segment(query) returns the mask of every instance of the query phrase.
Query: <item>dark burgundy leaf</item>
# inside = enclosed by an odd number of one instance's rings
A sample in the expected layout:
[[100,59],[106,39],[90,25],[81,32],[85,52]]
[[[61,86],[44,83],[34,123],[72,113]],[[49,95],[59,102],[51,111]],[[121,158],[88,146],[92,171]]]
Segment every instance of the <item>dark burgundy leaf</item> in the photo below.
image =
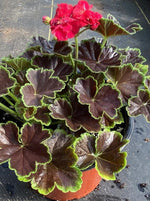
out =
[[46,126],[50,125],[51,121],[49,114],[49,112],[50,112],[48,108],[43,106],[42,108],[37,108],[37,111],[35,115],[34,116],[36,120],[40,122],[44,125],[48,125]]
[[99,136],[97,140],[96,141],[96,151],[95,155],[97,156],[96,159],[96,168],[98,171],[101,177],[107,180],[114,180],[115,178],[115,173],[120,172],[126,165],[126,159],[127,155],[125,152],[123,153],[120,152],[121,147],[122,147],[130,141],[126,140],[122,140],[122,135],[116,132],[112,131],[103,131]]
[[150,76],[147,76],[145,83],[149,90],[150,92]]
[[0,96],[4,95],[8,93],[9,88],[12,88],[13,87],[15,83],[15,79],[11,77],[9,71],[5,69],[5,68],[1,66],[0,69]]
[[45,56],[36,56],[33,60],[33,64],[43,68],[46,69],[54,70],[53,71],[53,76],[56,76],[65,81],[67,80],[67,76],[68,76],[73,72],[73,68],[72,66],[68,64],[63,62],[63,59],[57,56],[43,55]]
[[120,149],[126,144],[128,143],[128,140],[122,140],[122,135],[116,132],[111,131],[104,131],[100,133],[99,132],[97,139],[94,137],[86,133],[86,134],[81,135],[81,137],[77,139],[76,146],[76,152],[78,156],[78,160],[77,164],[78,164],[80,168],[84,169],[92,165],[95,161],[97,171],[98,171],[100,176],[105,179],[113,180],[115,179],[115,175],[114,174],[118,172],[126,166],[126,158],[127,154],[125,153],[120,153]]
[[110,68],[109,69],[107,72],[107,75],[110,80],[114,83],[115,83],[117,88],[118,88],[121,93],[121,97],[124,103],[125,102],[132,96],[135,96],[137,93],[138,88],[142,85],[143,81],[143,75],[137,70],[133,68],[131,64],[127,64],[122,67]]
[[136,23],[133,23],[131,24],[125,28],[128,33],[130,34],[134,34],[138,31],[141,31],[143,29],[140,24]]
[[119,124],[123,122],[123,118],[121,113],[119,113],[116,115],[118,116],[113,119],[108,116],[109,115],[104,114],[101,119],[100,122],[102,125],[102,127],[106,128],[107,127],[112,128],[117,124]]
[[119,54],[115,51],[114,47],[105,46],[102,51],[101,48],[101,43],[96,42],[94,39],[90,39],[92,40],[88,40],[82,41],[81,45],[79,47],[79,58],[80,60],[85,62],[88,67],[94,72],[105,72],[108,68],[108,67],[112,66],[116,66],[120,65],[121,61],[120,58],[120,54]]
[[24,117],[28,120],[33,118],[33,116],[35,113],[35,108],[33,107],[27,107],[29,108],[25,107]]
[[143,64],[146,60],[142,55],[141,57],[141,53],[140,49],[134,48],[135,49],[131,48],[126,48],[128,49],[120,50],[120,51],[125,57],[122,62],[124,63],[122,64],[132,63],[130,64],[134,65],[138,63],[139,64]]
[[47,70],[43,70],[37,69],[39,70],[32,70],[32,69],[28,71],[27,76],[28,79],[31,84],[26,84],[22,89],[23,99],[26,105],[29,106],[39,106],[41,105],[41,101],[44,96],[50,97],[51,98],[55,98],[55,93],[62,90],[64,87],[64,83],[57,78],[50,76],[52,75],[52,71]]
[[71,130],[76,131],[80,129],[82,127],[87,130],[92,132],[96,132],[100,130],[100,128],[99,121],[91,117],[90,113],[88,111],[88,106],[84,105],[81,105],[78,101],[76,96],[74,96],[71,101],[70,103],[63,99],[56,100],[50,107],[50,109],[52,112],[52,114],[51,114],[54,118],[59,119],[65,120],[67,125]]
[[138,31],[142,30],[142,28],[139,24],[135,23],[132,24],[125,28],[121,27],[121,26],[114,16],[113,16],[109,14],[107,17],[108,18],[101,18],[100,20],[100,24],[98,28],[95,30],[100,33],[105,37],[108,37],[120,35],[130,35],[134,34]]
[[72,51],[71,47],[68,46],[68,42],[66,41],[57,41],[55,40],[49,41],[44,38],[40,36],[36,37],[33,37],[32,41],[34,42],[32,43],[31,43],[29,47],[34,47],[38,46],[40,47],[42,52],[44,53],[48,53],[50,54],[55,53],[63,55],[68,55]]
[[71,146],[74,141],[74,138],[70,135],[66,134],[64,130],[56,129],[58,130],[55,130],[52,136],[48,141],[48,144],[49,150],[52,156],[52,161],[49,163],[43,166],[39,165],[37,171],[33,176],[31,183],[33,188],[38,190],[41,194],[47,194],[51,192],[54,188],[55,186],[64,192],[73,191],[73,192],[78,190],[81,186],[81,174],[80,170],[74,167],[75,162],[76,163],[77,159],[76,155],[74,151]]
[[95,155],[94,157],[95,149],[95,142],[96,138],[95,137],[91,135],[86,133],[86,134],[81,135],[81,137],[77,139],[75,146],[75,151],[78,157],[78,159],[77,166],[81,169],[85,169],[94,164],[95,160]]
[[22,176],[26,176],[35,171],[36,167],[36,162],[42,163],[46,163],[50,160],[50,156],[45,145],[41,143],[50,136],[47,130],[42,130],[42,126],[39,124],[32,124],[34,125],[25,124],[21,130],[22,131],[22,135],[19,134],[19,130],[16,125],[16,124],[9,122],[8,124],[2,125],[0,127],[0,162],[4,162],[8,160],[10,160],[10,162],[11,168],[16,170],[18,174]]
[[130,115],[133,116],[137,116],[143,114],[148,122],[150,122],[150,91],[148,90],[140,90],[137,97],[134,97],[129,100],[129,105],[127,109],[128,109]]
[[25,51],[22,55],[19,56],[25,58],[29,60],[30,60],[35,56],[39,55],[40,57],[42,55],[40,47],[31,48],[33,47],[29,48],[26,50]]
[[91,77],[89,77],[85,79],[78,79],[74,88],[79,94],[79,99],[82,104],[87,104],[89,105],[89,109],[91,113],[95,118],[101,118],[104,112],[112,118],[114,118],[116,115],[116,110],[120,107],[121,103],[118,97],[119,97],[119,94],[117,90],[113,89],[110,85],[102,86],[98,89],[96,87],[96,81]]

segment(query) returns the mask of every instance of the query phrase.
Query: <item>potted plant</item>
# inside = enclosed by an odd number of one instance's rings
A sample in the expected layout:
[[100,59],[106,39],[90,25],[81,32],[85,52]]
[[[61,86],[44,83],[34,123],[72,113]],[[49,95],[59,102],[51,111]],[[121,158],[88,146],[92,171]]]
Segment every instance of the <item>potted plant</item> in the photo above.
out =
[[[0,126],[0,164],[8,161],[10,169],[14,170],[19,180],[26,182],[31,182],[31,187],[50,198],[64,200],[78,198],[76,191],[82,191],[82,183],[86,186],[89,175],[86,172],[94,173],[96,177],[96,184],[91,184],[92,180],[90,180],[91,190],[98,184],[101,178],[108,180],[115,180],[115,174],[125,168],[127,153],[122,151],[122,147],[126,145],[130,140],[123,138],[123,132],[119,132],[120,128],[126,124],[126,116],[131,116],[144,115],[147,121],[150,122],[150,76],[148,76],[148,66],[143,63],[147,60],[141,54],[140,49],[128,47],[121,49],[109,43],[109,38],[120,35],[131,35],[142,29],[139,24],[133,23],[124,29],[115,18],[109,14],[106,19],[98,13],[91,10],[92,6],[85,1],[81,0],[76,5],[72,5],[64,3],[58,5],[54,18],[43,17],[43,22],[49,24],[55,39],[47,40],[42,37],[33,37],[32,41],[27,48],[22,54],[15,58],[11,56],[3,58],[0,67],[0,107],[1,111],[12,116],[7,123],[2,122]],[[87,30],[98,32],[101,38],[97,38],[85,39],[78,42],[78,36]],[[63,198],[68,192],[72,192],[73,196]],[[62,191],[61,198],[55,197],[59,191]],[[84,191],[82,196],[88,193]],[[86,178],[86,183],[82,180]],[[75,41],[68,39],[75,39]]]

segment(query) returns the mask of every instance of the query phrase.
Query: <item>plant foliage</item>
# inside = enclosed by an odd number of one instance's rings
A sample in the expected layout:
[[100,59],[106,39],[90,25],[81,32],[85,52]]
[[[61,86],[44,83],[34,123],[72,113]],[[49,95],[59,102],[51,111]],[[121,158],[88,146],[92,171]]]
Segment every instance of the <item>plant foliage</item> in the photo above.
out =
[[[123,28],[113,16],[109,14],[106,19],[96,12],[91,11],[91,6],[85,1],[79,1],[77,5],[59,4],[55,16],[50,23],[51,28],[55,38],[50,41],[40,36],[33,37],[32,41],[21,55],[15,58],[11,56],[3,58],[0,67],[0,109],[12,116],[12,121],[0,124],[0,163],[9,162],[9,167],[14,170],[19,179],[23,181],[30,181],[33,188],[37,190],[42,194],[48,194],[56,187],[64,192],[79,190],[82,182],[81,178],[83,170],[94,165],[100,176],[105,179],[110,180],[115,179],[115,174],[123,169],[126,165],[126,161],[127,153],[122,152],[122,147],[128,143],[128,140],[123,139],[122,134],[115,130],[116,127],[125,121],[122,112],[122,108],[131,116],[144,115],[147,121],[150,122],[150,77],[148,74],[148,65],[144,64],[146,60],[141,54],[140,50],[136,48],[120,48],[116,47],[109,42],[109,37],[121,35],[132,35],[142,29],[140,25],[135,23]],[[92,38],[82,40],[78,43],[78,36],[88,29],[100,35],[101,39]],[[75,38],[75,42],[68,41],[71,38]],[[89,21],[86,20],[88,15]],[[64,16],[64,9],[66,13]]]

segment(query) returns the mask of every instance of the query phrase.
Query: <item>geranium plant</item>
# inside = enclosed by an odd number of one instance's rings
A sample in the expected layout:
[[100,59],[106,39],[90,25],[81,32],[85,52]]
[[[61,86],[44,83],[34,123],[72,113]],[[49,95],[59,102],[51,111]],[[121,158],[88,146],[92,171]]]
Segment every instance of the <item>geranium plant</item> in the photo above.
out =
[[[148,70],[148,66],[143,63],[147,60],[141,54],[140,49],[128,47],[121,49],[109,43],[109,38],[121,35],[131,35],[142,29],[139,24],[133,23],[124,29],[115,18],[109,14],[106,19],[98,13],[91,10],[93,6],[84,1],[79,1],[76,6],[64,3],[58,5],[54,18],[43,17],[43,21],[49,25],[54,37],[51,41],[41,37],[33,37],[33,41],[29,44],[26,50],[19,56],[15,58],[11,56],[3,58],[0,67],[0,109],[12,116],[12,120],[0,124],[0,164],[8,161],[10,169],[14,170],[19,180],[24,181],[30,181],[32,188],[45,195],[51,192],[56,187],[64,192],[77,191],[81,186],[81,182],[82,170],[94,165],[100,176],[105,179],[110,180],[115,179],[115,173],[120,172],[126,165],[126,159],[127,153],[121,152],[121,148],[128,143],[128,139],[123,139],[123,135],[114,129],[124,122],[124,117],[121,111],[124,107],[129,116],[144,115],[147,121],[150,122],[150,76],[147,75]],[[78,36],[82,34],[85,30],[90,30],[99,33],[100,38],[85,39],[78,42]]]

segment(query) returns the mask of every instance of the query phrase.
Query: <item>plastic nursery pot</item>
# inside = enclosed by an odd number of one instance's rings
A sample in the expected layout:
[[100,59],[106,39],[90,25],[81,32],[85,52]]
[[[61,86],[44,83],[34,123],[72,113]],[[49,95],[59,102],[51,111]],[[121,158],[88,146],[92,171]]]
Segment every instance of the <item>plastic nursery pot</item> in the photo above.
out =
[[54,191],[53,191],[49,194],[45,196],[48,198],[54,200],[65,201],[75,199],[79,199],[85,196],[94,190],[99,183],[100,183],[101,179],[101,178],[98,174],[98,173],[94,167],[89,169],[88,169],[82,172],[82,183],[83,181],[81,188],[76,192],[71,192],[63,193],[63,192],[59,190],[55,187]]

